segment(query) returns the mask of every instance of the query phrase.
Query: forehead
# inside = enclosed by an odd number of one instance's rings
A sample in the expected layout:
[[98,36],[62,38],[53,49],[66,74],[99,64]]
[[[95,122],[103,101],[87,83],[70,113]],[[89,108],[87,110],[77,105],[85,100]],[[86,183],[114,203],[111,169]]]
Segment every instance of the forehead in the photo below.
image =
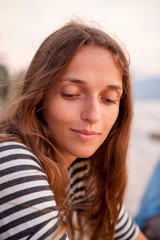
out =
[[[85,45],[81,46],[73,56],[70,61],[71,62],[76,61],[78,59],[83,59],[88,57],[91,58],[89,57],[94,57],[94,56],[103,58],[106,61],[108,61],[109,57],[111,59],[117,64],[117,56],[113,53],[107,49],[102,47],[98,46],[91,44],[93,45]],[[117,66],[118,68],[118,65]]]
[[78,50],[71,59],[69,63],[66,68],[68,68],[71,66],[78,65],[76,64],[80,63],[84,65],[83,63],[87,63],[88,66],[89,62],[91,64],[95,64],[95,68],[96,66],[96,64],[101,63],[101,65],[105,67],[110,67],[108,66],[113,65],[116,67],[121,71],[122,71],[119,66],[118,63],[118,57],[113,53],[107,49],[94,45],[86,45],[88,46],[83,45],[83,46],[78,49]]
[[80,79],[86,81],[98,79],[100,81],[104,80],[105,81],[109,80],[116,81],[122,80],[122,72],[118,66],[116,56],[109,51],[101,47],[93,46],[82,46],[76,53],[71,60],[65,70],[62,76],[62,80],[65,78],[73,78],[73,79],[78,77]]

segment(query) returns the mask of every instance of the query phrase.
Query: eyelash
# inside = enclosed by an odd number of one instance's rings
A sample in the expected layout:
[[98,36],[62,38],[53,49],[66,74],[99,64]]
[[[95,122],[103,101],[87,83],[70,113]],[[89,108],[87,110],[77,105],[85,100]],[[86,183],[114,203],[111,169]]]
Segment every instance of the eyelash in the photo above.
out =
[[106,103],[110,104],[114,103],[112,104],[116,104],[116,101],[110,99],[104,98],[103,99]]
[[[62,96],[69,99],[70,100],[71,100],[75,97],[81,96],[77,94],[71,94],[61,93]],[[106,98],[102,98],[102,101],[103,99],[105,103],[108,104],[116,104],[116,101]]]
[[68,98],[72,98],[80,95],[76,94],[78,95],[74,94],[71,94],[61,93],[62,96]]

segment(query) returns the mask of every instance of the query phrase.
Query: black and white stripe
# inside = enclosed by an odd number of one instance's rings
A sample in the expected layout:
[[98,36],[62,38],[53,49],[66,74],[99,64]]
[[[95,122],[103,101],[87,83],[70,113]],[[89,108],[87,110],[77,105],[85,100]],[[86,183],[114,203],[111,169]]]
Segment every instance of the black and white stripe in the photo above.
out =
[[22,144],[14,142],[8,142],[0,144],[0,215],[0,239],[17,239],[15,240],[22,239],[52,239],[52,236],[57,227],[58,217],[58,213],[55,202],[54,197],[49,185],[45,174],[42,170],[39,162],[31,152]]
[[[70,196],[71,203],[75,209],[79,211],[85,209],[86,206],[89,201],[85,198],[85,194],[84,190],[85,182],[84,175],[88,172],[89,168],[89,164],[87,160],[81,159],[77,159],[71,166],[69,169],[70,174],[71,178],[70,183],[71,186],[70,191],[72,193]],[[114,237],[115,240],[134,240],[138,234],[139,230],[138,226],[135,224],[133,220],[129,215],[124,206],[123,206],[120,212],[118,220],[116,225]],[[92,193],[94,190],[94,183],[90,183],[90,188],[92,189]],[[90,200],[92,199],[90,195]]]
[[[6,142],[0,144],[0,239],[7,240],[21,239],[22,240],[49,240],[53,239],[53,235],[58,225],[58,213],[53,194],[48,183],[46,175],[42,170],[40,162],[36,158],[27,148],[25,145],[17,142]],[[79,210],[84,209],[89,200],[85,198],[84,183],[84,175],[88,172],[89,166],[88,161],[83,159],[78,159],[69,167],[70,183],[68,188],[70,203],[75,210]],[[138,228],[123,207],[122,209],[116,226],[115,239],[124,240],[134,240],[138,233]],[[68,239],[66,234],[61,238],[64,240]]]

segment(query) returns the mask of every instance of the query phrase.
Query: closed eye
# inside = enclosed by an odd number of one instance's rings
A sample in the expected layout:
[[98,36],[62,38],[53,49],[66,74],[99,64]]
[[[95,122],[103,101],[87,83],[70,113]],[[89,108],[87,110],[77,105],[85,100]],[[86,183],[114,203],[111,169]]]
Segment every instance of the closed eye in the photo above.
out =
[[72,99],[72,98],[80,96],[79,94],[71,94],[65,93],[61,93],[62,96],[69,99],[69,98]]
[[106,98],[104,98],[102,99],[106,102],[104,103],[112,104],[116,104],[116,102],[117,101]]
[[62,93],[61,95],[65,97],[72,97],[76,95],[72,94],[68,94]]

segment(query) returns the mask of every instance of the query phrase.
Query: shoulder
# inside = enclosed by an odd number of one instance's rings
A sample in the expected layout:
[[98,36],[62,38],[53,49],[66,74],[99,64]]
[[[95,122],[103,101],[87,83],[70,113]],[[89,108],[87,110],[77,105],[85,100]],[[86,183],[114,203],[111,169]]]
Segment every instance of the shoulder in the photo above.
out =
[[9,156],[15,156],[15,157],[19,155],[23,155],[34,160],[39,164],[41,163],[37,160],[37,159],[33,153],[31,153],[31,152],[26,145],[19,142],[13,141],[6,141],[8,142],[4,142],[0,143],[0,157],[3,158],[1,157],[12,158]]
[[[24,195],[25,189],[30,194],[35,191],[40,192],[42,192],[42,190],[50,190],[50,187],[48,183],[46,175],[43,171],[41,167],[41,165],[37,158],[33,155],[25,145],[18,142],[5,142],[0,144],[0,178],[1,196],[9,195],[14,193],[19,192],[19,195]],[[8,201],[8,197],[6,200]]]
[[0,177],[1,175],[0,182],[1,190],[8,191],[9,193],[12,189],[13,193],[17,187],[19,191],[25,188],[32,188],[40,185],[41,181],[45,181],[46,188],[49,189],[49,186],[46,175],[43,171],[41,167],[40,161],[34,156],[25,145],[18,142],[2,142],[4,143],[0,143]]
[[19,166],[23,166],[23,169],[28,167],[29,169],[29,166],[38,170],[38,169],[40,170],[41,169],[41,165],[40,161],[36,158],[34,154],[29,150],[27,146],[21,143],[14,141],[10,141],[6,142],[0,143],[0,168],[1,170],[5,169],[9,167],[10,168],[14,166],[14,169],[20,170],[21,167]]

